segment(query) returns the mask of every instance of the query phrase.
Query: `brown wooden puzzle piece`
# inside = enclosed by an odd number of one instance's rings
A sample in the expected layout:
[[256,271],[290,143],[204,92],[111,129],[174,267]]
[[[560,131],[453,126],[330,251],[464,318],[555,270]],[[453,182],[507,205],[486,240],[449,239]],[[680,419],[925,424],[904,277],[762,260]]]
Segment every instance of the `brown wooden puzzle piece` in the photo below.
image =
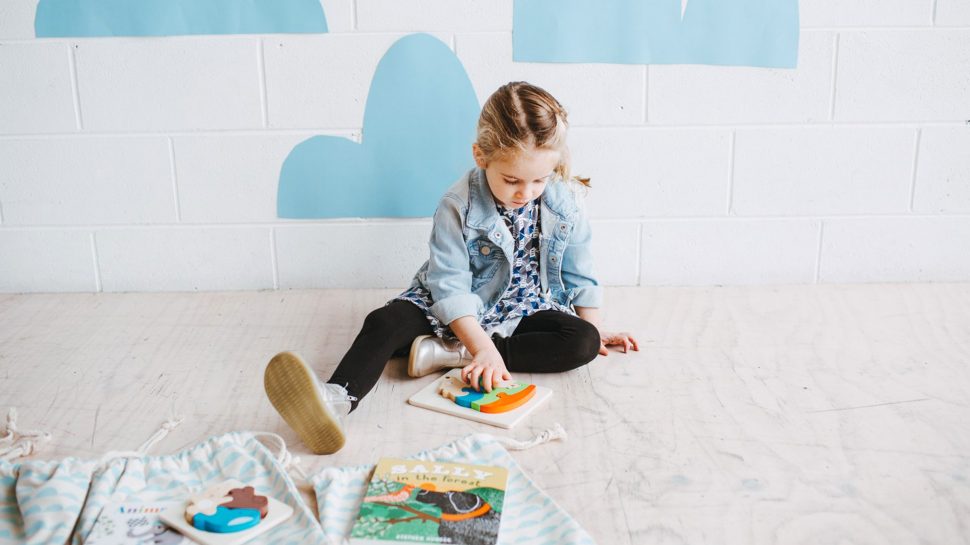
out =
[[253,486],[247,486],[242,488],[236,488],[229,491],[227,494],[233,498],[230,502],[221,504],[223,507],[235,509],[241,508],[259,510],[261,518],[265,518],[268,512],[268,500],[266,496],[256,495]]

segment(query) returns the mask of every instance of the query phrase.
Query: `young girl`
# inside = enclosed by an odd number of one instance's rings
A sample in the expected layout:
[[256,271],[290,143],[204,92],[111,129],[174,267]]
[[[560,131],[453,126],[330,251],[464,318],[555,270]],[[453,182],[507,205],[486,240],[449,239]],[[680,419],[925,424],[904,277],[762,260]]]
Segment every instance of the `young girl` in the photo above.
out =
[[462,377],[473,387],[490,391],[496,382],[511,379],[510,372],[560,372],[575,369],[608,352],[607,345],[638,350],[637,341],[627,333],[612,333],[599,330],[602,290],[593,276],[589,226],[580,203],[587,182],[570,178],[566,113],[558,101],[545,91],[522,81],[501,86],[486,102],[480,116],[473,154],[476,166],[447,190],[434,215],[429,257],[405,292],[367,316],[361,331],[329,380],[321,385],[310,367],[289,351],[276,355],[265,368],[265,389],[272,404],[315,454],[333,453],[345,444],[341,421],[373,387],[391,356],[409,355],[408,374],[420,377],[448,367],[462,367]]

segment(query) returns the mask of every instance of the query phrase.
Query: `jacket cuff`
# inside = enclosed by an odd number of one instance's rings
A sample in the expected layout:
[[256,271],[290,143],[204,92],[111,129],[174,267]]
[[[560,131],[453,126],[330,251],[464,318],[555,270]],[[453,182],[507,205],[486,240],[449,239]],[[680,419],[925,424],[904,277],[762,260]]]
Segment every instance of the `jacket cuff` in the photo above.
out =
[[576,287],[571,290],[571,297],[570,304],[573,306],[598,308],[602,306],[603,298],[603,293],[602,286],[598,285]]
[[464,316],[474,316],[477,318],[483,309],[483,303],[481,299],[477,294],[470,293],[451,296],[436,302],[431,307],[431,313],[443,324],[448,325],[453,321]]

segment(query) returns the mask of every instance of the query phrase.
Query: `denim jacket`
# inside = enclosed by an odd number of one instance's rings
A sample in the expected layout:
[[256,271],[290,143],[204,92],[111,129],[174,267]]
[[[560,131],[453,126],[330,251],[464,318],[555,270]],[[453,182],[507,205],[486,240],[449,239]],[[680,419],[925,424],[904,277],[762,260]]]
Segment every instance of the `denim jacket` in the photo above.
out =
[[[448,189],[442,198],[435,213],[430,241],[430,259],[419,269],[412,282],[412,287],[423,286],[431,292],[433,303],[431,311],[444,325],[468,315],[481,319],[485,310],[495,305],[503,295],[511,280],[513,245],[512,234],[500,216],[482,169],[474,168]],[[602,289],[592,274],[591,231],[580,203],[582,196],[577,194],[577,182],[559,180],[548,183],[541,197],[540,222],[540,282],[543,296],[566,306],[599,307],[602,302]]]

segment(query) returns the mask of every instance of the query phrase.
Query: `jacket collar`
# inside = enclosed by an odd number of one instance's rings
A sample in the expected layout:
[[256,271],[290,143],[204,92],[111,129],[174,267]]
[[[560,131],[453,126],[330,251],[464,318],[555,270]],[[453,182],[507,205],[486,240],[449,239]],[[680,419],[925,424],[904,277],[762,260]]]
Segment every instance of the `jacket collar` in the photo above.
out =
[[[484,170],[477,166],[468,173],[469,205],[466,220],[468,226],[487,231],[498,225],[503,225],[496,207],[496,203],[488,186]],[[572,218],[575,206],[568,206],[569,200],[565,198],[569,190],[564,187],[567,182],[557,181],[549,184],[543,193],[541,200],[543,211],[552,211],[557,217]],[[548,218],[549,214],[545,212],[544,217]]]
[[500,219],[495,202],[487,183],[483,169],[476,167],[469,172],[469,206],[466,221],[469,226],[479,229],[488,230]]

